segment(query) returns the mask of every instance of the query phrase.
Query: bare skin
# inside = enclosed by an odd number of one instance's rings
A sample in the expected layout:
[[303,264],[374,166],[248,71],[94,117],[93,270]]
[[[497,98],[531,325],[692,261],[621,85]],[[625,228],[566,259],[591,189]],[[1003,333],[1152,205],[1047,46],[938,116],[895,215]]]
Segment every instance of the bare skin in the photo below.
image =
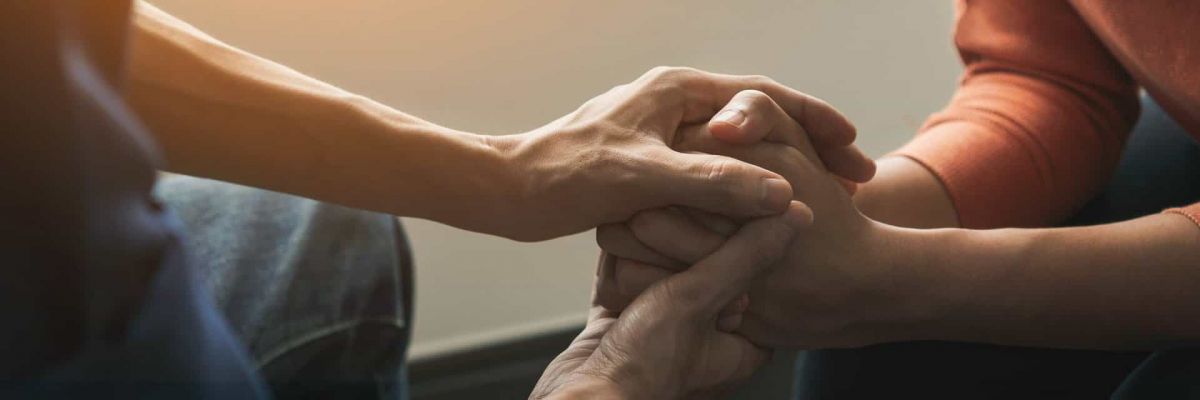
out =
[[[1154,349],[1200,342],[1200,321],[1190,317],[1200,297],[1193,289],[1200,281],[1200,230],[1184,215],[1160,214],[1107,225],[1072,228],[976,230],[962,229],[913,229],[957,226],[954,209],[936,177],[915,161],[899,158],[880,161],[878,178],[862,186],[853,200],[835,184],[818,162],[792,162],[744,151],[699,136],[690,146],[717,154],[731,155],[781,173],[797,188],[797,197],[813,208],[816,222],[793,243],[789,254],[767,279],[749,291],[750,305],[744,316],[734,318],[736,329],[761,345],[798,348],[854,347],[883,342],[930,339],[1068,348],[1113,349]],[[617,307],[630,295],[718,246],[736,222],[707,213],[654,210],[637,215],[627,224],[605,226],[597,232],[601,247],[618,258],[612,285],[604,290]]]
[[[808,207],[792,200],[794,190],[782,174],[726,156],[674,149],[685,132],[703,132],[746,148],[813,148],[838,176],[837,185],[851,188],[874,175],[875,164],[853,145],[855,129],[844,116],[824,102],[760,76],[731,76],[683,68],[658,68],[592,99],[575,111],[532,131],[503,136],[480,135],[441,127],[227,45],[141,1],[135,11],[130,61],[124,95],[162,147],[171,171],[234,182],[397,215],[425,218],[470,230],[521,240],[542,240],[625,220],[641,210],[677,205],[754,220],[721,251],[651,291],[622,315],[596,306],[589,330],[544,377],[541,395],[558,398],[587,395],[655,398],[707,392],[749,375],[766,354],[739,335],[716,330],[717,313],[758,274],[775,263],[798,228],[812,221]],[[679,351],[661,352],[662,336],[669,335]],[[623,357],[608,357],[632,346],[646,349]],[[656,371],[661,379],[638,379],[642,370]],[[775,114],[760,112],[764,104],[774,107]]]
[[746,224],[717,250],[687,270],[659,282],[637,297],[630,306],[620,312],[606,308],[594,301],[587,326],[566,350],[550,363],[531,395],[531,399],[580,399],[584,398],[643,399],[706,398],[715,396],[746,379],[769,358],[769,352],[754,345],[740,335],[717,330],[717,318],[723,306],[748,289],[752,282],[766,273],[776,262],[800,229],[812,222],[810,211],[797,201],[782,216],[757,219]]
[[[139,1],[136,10],[127,94],[130,103],[157,138],[173,171],[245,184],[397,215],[425,218],[466,229],[528,241],[549,239],[629,218],[638,210],[676,204],[746,217],[781,213],[791,196],[791,189],[779,174],[726,157],[678,152],[670,148],[677,129],[707,122],[740,91],[755,90],[767,93],[786,107],[792,118],[803,123],[825,158],[838,161],[836,170],[846,179],[863,183],[874,173],[873,163],[853,146],[854,127],[829,105],[763,77],[722,75],[684,68],[659,68],[593,99],[574,112],[530,132],[499,137],[451,130],[412,116],[224,44],[161,11]],[[713,124],[730,118],[748,126],[752,138],[756,121],[727,114]]]

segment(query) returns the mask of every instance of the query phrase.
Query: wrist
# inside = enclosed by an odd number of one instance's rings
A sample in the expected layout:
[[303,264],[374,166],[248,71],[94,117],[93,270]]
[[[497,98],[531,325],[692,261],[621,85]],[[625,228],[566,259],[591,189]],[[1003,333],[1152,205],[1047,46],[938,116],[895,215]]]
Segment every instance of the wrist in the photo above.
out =
[[896,327],[897,340],[976,340],[987,337],[989,333],[980,331],[995,305],[1022,301],[999,289],[1014,284],[1013,270],[1003,266],[1027,264],[1021,259],[1041,240],[1038,236],[1021,235],[1019,229],[974,230],[953,228],[941,229],[917,229],[889,227],[894,251],[889,257],[895,261],[895,277],[897,285],[904,286],[907,296],[902,303],[908,308],[900,314],[905,316]]
[[534,133],[520,133],[507,135],[478,135],[478,139],[487,149],[488,168],[493,176],[493,185],[496,189],[484,196],[487,201],[497,206],[499,215],[510,216],[509,220],[515,219],[520,220],[527,218],[526,210],[538,209],[532,205],[535,201],[531,187],[531,175],[536,172],[528,150]]
[[917,228],[959,227],[957,213],[948,194],[938,178],[921,164],[907,157],[891,156],[877,160],[878,171],[872,180],[860,186],[853,198],[855,206],[870,218],[892,225]]
[[457,218],[470,229],[489,234],[511,237],[513,221],[520,221],[529,201],[526,180],[527,172],[517,156],[525,139],[525,135],[504,135],[498,136],[457,132],[450,132],[465,156],[452,162],[458,167],[451,167],[451,174],[443,177],[448,192],[442,197],[450,214],[444,218]]
[[502,234],[506,226],[505,220],[512,195],[512,173],[502,148],[490,136],[459,131],[444,127],[391,110],[380,110],[369,107],[359,107],[357,112],[366,116],[366,132],[377,132],[382,141],[364,146],[358,153],[371,156],[358,158],[356,162],[370,166],[368,172],[356,175],[367,180],[348,193],[361,193],[378,191],[370,196],[386,202],[383,211],[398,215],[428,219],[464,229],[491,234]]
[[946,242],[959,230],[945,229],[912,229],[872,221],[869,231],[868,261],[881,284],[876,290],[883,294],[881,303],[874,313],[873,323],[880,325],[879,336],[873,342],[888,342],[932,339],[936,337],[928,328],[939,325],[947,318],[955,303],[963,296],[962,287],[953,282],[953,275],[941,252],[951,244]]

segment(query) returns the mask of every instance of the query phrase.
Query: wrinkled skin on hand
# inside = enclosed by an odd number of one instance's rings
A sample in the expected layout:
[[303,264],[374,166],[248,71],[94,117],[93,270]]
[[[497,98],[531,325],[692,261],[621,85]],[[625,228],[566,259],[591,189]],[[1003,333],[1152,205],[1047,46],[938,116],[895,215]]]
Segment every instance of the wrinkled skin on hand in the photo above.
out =
[[[800,203],[793,203],[783,215],[758,219],[746,224],[717,250],[685,271],[658,282],[637,297],[621,313],[594,303],[587,327],[563,353],[550,364],[530,398],[567,398],[609,396],[616,398],[661,399],[708,397],[717,394],[748,377],[769,358],[769,353],[739,335],[717,330],[717,317],[724,305],[739,296],[755,279],[776,263],[786,245],[791,242],[796,232],[811,221],[810,211]],[[606,388],[601,395],[594,391],[584,395],[572,395],[577,388],[598,386]]]

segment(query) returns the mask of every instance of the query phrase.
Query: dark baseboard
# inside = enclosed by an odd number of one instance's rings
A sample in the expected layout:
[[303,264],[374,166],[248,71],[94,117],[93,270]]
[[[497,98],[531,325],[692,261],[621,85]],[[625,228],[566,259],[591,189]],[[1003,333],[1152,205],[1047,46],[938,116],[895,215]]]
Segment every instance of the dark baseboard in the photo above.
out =
[[549,362],[568,346],[581,329],[580,325],[575,327],[553,331],[521,339],[491,344],[487,346],[448,354],[409,363],[409,377],[412,400],[500,399],[526,399]]

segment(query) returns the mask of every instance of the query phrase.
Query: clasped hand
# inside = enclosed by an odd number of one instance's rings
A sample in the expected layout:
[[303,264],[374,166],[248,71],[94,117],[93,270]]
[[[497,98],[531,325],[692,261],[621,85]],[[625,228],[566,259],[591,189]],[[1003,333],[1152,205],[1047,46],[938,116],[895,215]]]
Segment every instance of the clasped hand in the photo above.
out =
[[[879,230],[887,229],[862,215],[850,200],[855,186],[829,171],[828,162],[813,146],[809,132],[766,94],[752,91],[739,93],[725,108],[738,110],[751,123],[725,127],[718,123],[680,127],[673,146],[678,152],[725,156],[777,173],[789,182],[795,200],[789,210],[793,222],[790,236],[754,228],[768,219],[749,220],[694,208],[672,206],[640,211],[627,221],[604,225],[597,230],[597,240],[603,249],[588,327],[546,372],[533,397],[575,390],[614,394],[619,397],[669,398],[713,395],[748,377],[766,358],[768,348],[854,347],[876,342],[871,323],[887,324],[887,313],[906,307],[889,294],[898,289],[887,285],[886,247]],[[679,292],[676,281],[702,280],[708,285]]]
[[[683,151],[676,145],[687,137],[686,132],[698,132],[711,126],[711,132],[738,143],[776,142],[798,144],[799,138],[811,137],[813,148],[829,165],[829,169],[849,181],[863,182],[874,173],[874,164],[853,145],[855,130],[848,120],[824,102],[763,77],[723,75],[684,68],[656,68],[629,84],[618,86],[590,100],[575,111],[544,126],[524,134],[490,137],[487,142],[511,167],[507,196],[479,203],[499,209],[459,221],[458,226],[521,240],[541,240],[590,229],[599,225],[626,220],[640,210],[678,205],[745,218],[778,214],[785,209],[793,190],[782,175],[765,168],[720,154]],[[774,99],[770,104],[804,135],[792,135],[774,127],[783,121],[745,112],[743,105]]]

